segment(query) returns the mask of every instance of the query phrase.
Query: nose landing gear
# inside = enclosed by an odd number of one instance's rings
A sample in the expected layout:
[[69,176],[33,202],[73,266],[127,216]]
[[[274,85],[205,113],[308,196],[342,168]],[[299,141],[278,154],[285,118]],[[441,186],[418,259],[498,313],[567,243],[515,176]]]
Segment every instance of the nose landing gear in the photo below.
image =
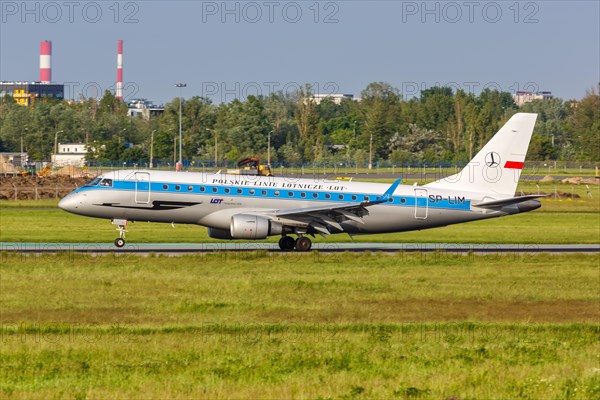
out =
[[126,228],[128,220],[122,220],[114,219],[113,221],[112,219],[112,224],[118,226],[116,230],[119,231],[119,238],[115,239],[114,243],[116,247],[120,248],[124,246],[125,244],[125,233],[127,232]]

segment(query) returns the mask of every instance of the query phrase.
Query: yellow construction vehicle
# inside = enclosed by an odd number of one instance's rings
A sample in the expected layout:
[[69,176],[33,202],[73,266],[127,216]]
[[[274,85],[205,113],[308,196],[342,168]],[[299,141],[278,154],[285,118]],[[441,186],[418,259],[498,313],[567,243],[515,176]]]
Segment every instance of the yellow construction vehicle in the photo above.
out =
[[45,167],[39,172],[37,172],[36,165],[37,164],[27,164],[23,165],[21,170],[17,174],[24,177],[27,176],[45,176],[50,174],[51,172],[51,167],[49,163],[45,165]]
[[243,160],[238,163],[238,169],[231,169],[227,170],[227,174],[243,175],[266,176],[271,176],[273,175],[269,165],[261,165],[259,159],[255,157],[251,157]]
[[34,164],[26,164],[24,165],[23,165],[21,170],[17,174],[23,177],[28,176],[36,176],[36,165]]
[[44,167],[38,174],[38,176],[46,176],[51,174],[51,167],[49,163],[44,166]]

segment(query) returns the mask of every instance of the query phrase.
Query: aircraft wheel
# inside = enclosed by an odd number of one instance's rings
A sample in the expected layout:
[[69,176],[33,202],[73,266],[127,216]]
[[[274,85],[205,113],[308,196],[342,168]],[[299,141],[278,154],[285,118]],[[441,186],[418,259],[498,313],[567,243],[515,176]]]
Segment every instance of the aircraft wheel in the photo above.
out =
[[305,252],[310,250],[312,246],[312,244],[311,240],[307,237],[302,236],[297,239],[296,244],[296,250],[299,251]]
[[125,240],[121,238],[116,238],[114,242],[115,246],[119,248],[123,247],[125,244]]
[[279,246],[282,251],[292,251],[296,245],[296,242],[292,237],[288,236],[283,236],[279,241]]

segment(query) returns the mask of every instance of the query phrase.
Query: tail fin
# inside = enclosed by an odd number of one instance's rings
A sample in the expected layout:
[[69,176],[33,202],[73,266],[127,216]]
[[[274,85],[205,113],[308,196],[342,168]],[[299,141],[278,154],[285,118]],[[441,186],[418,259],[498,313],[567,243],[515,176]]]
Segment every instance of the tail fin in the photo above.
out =
[[502,197],[510,197],[514,196],[536,120],[538,114],[528,113],[517,113],[509,119],[506,123],[468,164],[461,172],[426,185],[426,187],[460,190],[498,195]]

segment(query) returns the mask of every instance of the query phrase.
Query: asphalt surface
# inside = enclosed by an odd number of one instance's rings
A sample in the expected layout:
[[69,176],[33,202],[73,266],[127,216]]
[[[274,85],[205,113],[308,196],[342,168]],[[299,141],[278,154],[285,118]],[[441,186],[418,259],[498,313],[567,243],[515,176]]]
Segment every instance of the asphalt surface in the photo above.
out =
[[[139,254],[144,255],[153,254],[184,254],[226,252],[241,252],[256,251],[281,252],[277,244],[260,242],[230,242],[189,244],[165,243],[128,243],[122,248],[117,248],[111,243],[14,243],[0,242],[0,252],[29,254],[56,253],[61,252],[91,254]],[[354,242],[352,243],[314,243],[311,250],[325,253],[350,252],[383,252],[387,253],[408,252],[423,252],[430,253],[434,252],[464,254],[468,253],[489,254],[520,253],[524,254],[545,253],[600,253],[600,244],[469,244],[447,243],[366,243]]]

